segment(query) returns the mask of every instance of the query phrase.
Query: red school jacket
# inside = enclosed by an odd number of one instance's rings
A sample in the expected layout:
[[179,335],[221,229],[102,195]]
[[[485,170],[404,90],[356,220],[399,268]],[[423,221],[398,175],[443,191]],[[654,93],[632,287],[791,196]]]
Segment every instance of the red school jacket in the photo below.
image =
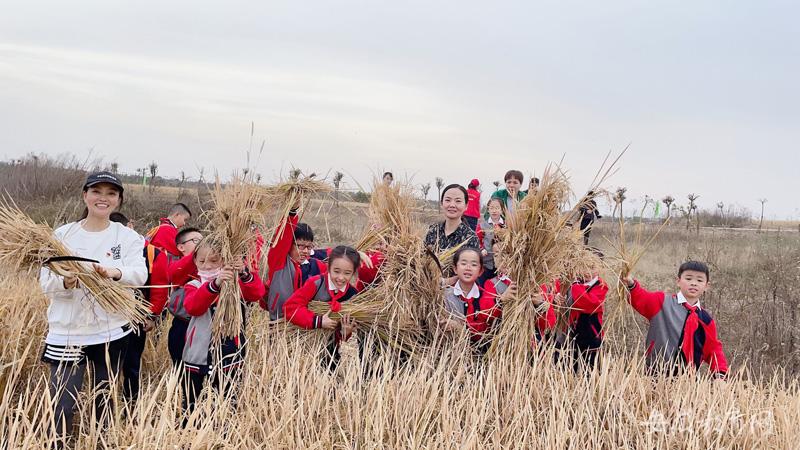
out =
[[468,196],[468,200],[466,209],[464,215],[469,217],[478,218],[480,217],[480,211],[481,207],[480,200],[481,195],[479,191],[475,189],[468,189],[467,192]]
[[145,260],[148,271],[148,276],[145,286],[155,286],[142,289],[142,292],[151,305],[150,312],[155,316],[160,315],[164,308],[168,299],[169,293],[169,286],[168,269],[168,253],[158,250],[155,246],[146,243],[144,249]]
[[[184,287],[185,291],[184,306],[186,312],[192,316],[200,316],[204,314],[215,304],[219,297],[221,287],[216,284],[216,279],[202,284],[199,287],[193,284],[188,284]],[[237,281],[239,283],[242,295],[242,299],[248,302],[257,302],[263,297],[265,289],[263,283],[257,274],[247,272],[242,274]]]
[[169,218],[161,218],[160,223],[152,237],[150,243],[159,249],[164,250],[173,255],[177,256],[181,255],[180,251],[177,248],[176,240],[178,229]]

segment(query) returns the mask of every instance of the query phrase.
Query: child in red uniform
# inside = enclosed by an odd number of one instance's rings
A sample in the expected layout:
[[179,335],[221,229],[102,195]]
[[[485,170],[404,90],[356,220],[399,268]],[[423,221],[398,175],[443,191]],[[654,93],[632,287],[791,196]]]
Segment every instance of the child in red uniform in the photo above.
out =
[[641,287],[639,282],[630,277],[622,280],[630,291],[630,302],[634,309],[651,323],[646,338],[646,355],[648,367],[651,373],[665,373],[675,374],[685,367],[699,368],[703,362],[708,363],[714,376],[725,379],[729,367],[721,343],[718,338],[716,324],[708,311],[701,307],[700,298],[709,287],[709,270],[706,264],[695,261],[688,261],[679,266],[677,282],[678,293],[650,292]]
[[[554,297],[554,293],[552,289],[545,285],[540,286],[541,292],[531,298],[534,305],[539,313],[535,329],[534,346],[549,337],[551,330],[555,329],[556,321],[555,311],[553,307]],[[502,297],[515,294],[515,290],[511,288],[516,284],[508,277],[503,258],[500,252],[499,244],[495,242],[492,246],[494,255],[494,262],[497,266],[497,270],[495,276],[486,281],[493,285],[498,296]]]
[[149,242],[156,247],[169,253],[174,256],[181,255],[175,244],[175,239],[179,229],[185,225],[187,221],[191,219],[192,214],[188,207],[182,203],[176,203],[170,209],[167,217],[161,218],[158,226],[149,232],[147,237]]
[[468,197],[467,207],[464,213],[464,218],[472,230],[476,231],[478,225],[478,221],[480,217],[481,203],[481,194],[478,190],[480,184],[478,179],[474,179],[469,183],[467,191]]
[[190,410],[208,375],[213,374],[212,386],[226,390],[231,387],[230,382],[243,362],[246,345],[244,330],[245,323],[237,336],[223,338],[219,344],[212,344],[212,320],[223,283],[239,283],[242,295],[241,302],[242,313],[245,318],[245,302],[256,302],[264,296],[264,285],[257,275],[250,272],[246,266],[243,259],[232,265],[224,266],[222,258],[217,249],[200,243],[194,254],[200,280],[193,280],[185,285],[184,308],[191,317],[188,327],[182,359],[189,376],[185,400],[185,407]]
[[[470,334],[470,338],[480,353],[485,353],[489,345],[488,335],[493,325],[502,317],[500,302],[503,298],[497,294],[494,284],[486,283],[480,287],[478,280],[483,270],[482,258],[478,249],[473,247],[462,247],[455,254],[453,258],[453,267],[457,279],[453,285],[445,287],[444,293],[445,307],[451,316],[439,322],[447,332],[466,326]],[[516,291],[516,287],[512,282],[503,295],[513,295]]]
[[349,247],[337,246],[329,253],[329,273],[311,278],[285,302],[284,309],[286,319],[297,326],[307,329],[324,329],[334,331],[333,337],[328,347],[329,358],[324,359],[324,364],[334,366],[338,363],[339,355],[339,344],[349,339],[355,329],[355,320],[345,314],[339,323],[330,317],[330,312],[323,315],[315,314],[308,309],[309,302],[316,300],[330,303],[331,312],[338,312],[341,308],[341,303],[347,301],[357,294],[357,290],[350,284],[353,279],[360,264],[359,252]]
[[[122,372],[124,377],[123,392],[125,398],[131,401],[137,401],[140,385],[140,377],[141,361],[146,342],[146,334],[155,328],[155,322],[162,312],[169,293],[167,273],[167,253],[159,250],[152,245],[145,242],[143,253],[148,274],[144,286],[152,286],[139,289],[144,299],[151,303],[150,316],[143,325],[138,326],[137,332],[130,335],[122,365]],[[123,213],[113,212],[108,219],[112,222],[119,223],[127,227],[132,228],[130,221]]]
[[191,316],[187,313],[184,307],[185,292],[184,285],[190,281],[199,279],[198,273],[194,258],[194,251],[203,238],[202,233],[196,228],[182,228],[176,236],[176,246],[181,254],[180,258],[174,256],[168,267],[168,279],[173,288],[167,303],[167,309],[173,317],[168,333],[168,348],[173,365],[177,366],[181,363],[186,333]]
[[[567,356],[570,360],[575,371],[583,369],[590,370],[595,367],[598,353],[602,344],[603,307],[608,291],[608,286],[596,272],[574,281],[568,288],[564,298],[560,293],[556,295],[554,300],[558,306],[569,311],[566,328],[558,331],[556,338],[556,345],[559,351],[555,354],[557,359]],[[555,290],[560,290],[560,283],[556,283]]]
[[[324,275],[327,271],[327,264],[323,261],[327,260],[327,251],[322,251],[314,252],[315,244],[314,243],[314,233],[312,228],[306,223],[298,223],[294,233],[294,239],[302,277],[301,284],[304,284],[309,278],[320,275]],[[312,253],[314,253],[315,257],[312,257]]]
[[266,281],[266,295],[260,302],[261,307],[269,311],[271,321],[283,318],[285,302],[294,292],[302,286],[302,273],[298,248],[295,242],[295,234],[298,224],[297,210],[300,206],[295,204],[276,231],[267,254],[268,268],[268,277]]

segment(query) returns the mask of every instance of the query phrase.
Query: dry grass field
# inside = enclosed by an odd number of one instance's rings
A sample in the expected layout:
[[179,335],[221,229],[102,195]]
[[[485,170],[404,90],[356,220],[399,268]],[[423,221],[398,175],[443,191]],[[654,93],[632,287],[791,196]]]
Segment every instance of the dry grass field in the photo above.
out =
[[[535,355],[528,364],[475,358],[465,347],[465,339],[441,338],[403,365],[393,353],[360,353],[352,344],[343,350],[342,364],[332,372],[321,366],[319,355],[326,339],[322,332],[299,331],[273,322],[257,307],[248,311],[249,350],[236,401],[209,392],[183,426],[178,375],[172,371],[166,348],[167,320],[147,339],[141,397],[136,404],[127,404],[116,391],[111,397],[115,407],[104,428],[91,417],[92,392],[82,394],[79,429],[70,445],[77,449],[344,448],[791,448],[800,448],[800,384],[800,329],[797,318],[800,295],[800,232],[762,233],[703,230],[696,234],[676,225],[662,231],[636,269],[636,276],[651,289],[672,288],[679,263],[691,257],[711,264],[713,289],[701,301],[714,314],[733,371],[727,381],[714,381],[702,374],[665,379],[645,377],[641,355],[646,323],[613,292],[606,303],[605,341],[600,366],[591,373],[578,375],[553,364],[550,354]],[[45,366],[39,362],[46,326],[47,301],[31,274],[0,272],[0,444],[0,448],[55,448]],[[315,228],[318,244],[355,243],[367,227],[365,204],[313,201],[303,217]],[[147,190],[130,189],[125,202],[140,231],[145,231],[162,208],[180,196],[198,206],[197,195],[156,190],[156,202]],[[613,283],[615,224],[603,223],[593,232],[592,243],[606,252],[606,278]],[[36,202],[22,205],[34,217],[56,221],[70,207]],[[436,221],[436,211],[420,209],[413,214],[422,224]]]

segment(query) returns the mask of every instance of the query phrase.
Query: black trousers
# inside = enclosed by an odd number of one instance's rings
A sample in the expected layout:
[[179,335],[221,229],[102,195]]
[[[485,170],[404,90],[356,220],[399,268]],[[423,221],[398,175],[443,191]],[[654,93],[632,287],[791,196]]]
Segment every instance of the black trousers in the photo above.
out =
[[207,372],[185,371],[185,376],[183,382],[184,391],[183,402],[184,410],[188,415],[194,410],[197,398],[199,397],[206,382],[210,381],[212,389],[221,390],[222,395],[228,398],[235,406],[236,402],[236,392],[234,388],[237,382],[239,374],[239,367],[233,367],[228,370],[224,371],[218,369],[211,374]]
[[134,333],[128,334],[128,344],[123,361],[122,368],[122,373],[124,378],[123,385],[123,394],[126,399],[130,401],[137,401],[140,388],[140,376],[142,355],[146,345],[146,333],[140,325],[138,329],[138,334]]
[[122,338],[106,343],[85,346],[80,348],[81,358],[79,362],[58,362],[51,359],[44,359],[50,366],[50,393],[55,402],[55,424],[59,434],[64,435],[70,434],[73,426],[75,405],[82,386],[87,367],[90,366],[92,389],[96,391],[94,407],[95,417],[101,418],[105,412],[110,398],[110,383],[112,375],[117,375],[124,359],[129,335]]
[[182,356],[185,343],[185,338],[189,322],[173,316],[170,328],[168,332],[168,349],[174,366],[178,366],[182,361]]

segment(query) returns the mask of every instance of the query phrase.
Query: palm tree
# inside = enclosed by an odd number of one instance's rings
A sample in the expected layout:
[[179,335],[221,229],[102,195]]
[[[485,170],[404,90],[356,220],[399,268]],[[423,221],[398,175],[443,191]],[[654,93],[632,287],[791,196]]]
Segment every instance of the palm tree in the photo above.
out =
[[148,167],[150,174],[150,188],[151,192],[154,188],[155,184],[155,179],[158,172],[158,165],[155,161],[151,161],[151,162],[148,166]]
[[333,177],[332,182],[334,186],[334,196],[335,206],[339,206],[339,192],[341,184],[344,175],[341,171],[336,171]]
[[699,234],[699,217],[698,217],[696,201],[700,196],[696,194],[692,193],[687,196],[687,198],[689,201],[688,209],[687,222],[687,231],[690,226],[690,222],[692,214],[696,215],[695,216],[697,231]]
[[444,182],[443,178],[439,177],[435,177],[435,186],[437,187],[438,195],[437,199],[441,199],[441,195],[442,193],[441,191],[444,186]]
[[626,195],[627,189],[626,187],[618,187],[612,199],[614,200],[615,204],[614,210],[612,212],[612,219],[614,218],[617,210],[619,210],[620,214],[620,220],[622,220],[624,216],[623,211],[623,202],[627,199]]
[[431,184],[429,181],[428,183],[421,185],[420,188],[423,195],[423,201],[424,199],[423,205],[423,209],[425,209],[427,205],[427,197],[429,192],[431,188]]
[[763,224],[765,207],[765,204],[768,200],[765,198],[763,198],[758,200],[761,204],[761,211],[759,224],[758,229],[759,232],[761,232]]
[[666,205],[667,209],[667,215],[666,220],[669,220],[671,217],[672,206],[675,200],[671,195],[666,195],[661,201]]

